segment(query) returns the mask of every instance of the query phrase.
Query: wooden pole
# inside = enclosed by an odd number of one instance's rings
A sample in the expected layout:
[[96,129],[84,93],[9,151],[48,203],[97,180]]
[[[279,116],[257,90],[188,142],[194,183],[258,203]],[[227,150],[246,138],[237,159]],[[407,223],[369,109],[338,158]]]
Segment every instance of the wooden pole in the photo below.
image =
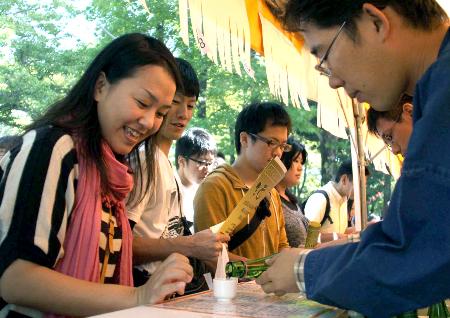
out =
[[[359,194],[355,193],[355,204],[360,204],[357,209],[355,205],[355,212],[359,214],[360,226],[359,230],[365,229],[367,225],[367,221],[366,178],[365,173],[366,163],[362,131],[362,124],[364,120],[365,115],[362,104],[356,102],[352,100],[353,112],[354,115],[356,144],[357,169],[358,179],[357,177],[358,184],[354,183],[355,189],[359,189],[358,193]],[[356,198],[359,197],[359,200]]]

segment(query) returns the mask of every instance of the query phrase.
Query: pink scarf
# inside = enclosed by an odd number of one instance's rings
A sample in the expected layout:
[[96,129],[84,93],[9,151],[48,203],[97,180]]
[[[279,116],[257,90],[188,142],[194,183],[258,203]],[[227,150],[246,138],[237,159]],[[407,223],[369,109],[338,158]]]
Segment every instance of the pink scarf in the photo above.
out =
[[[87,160],[83,153],[82,146],[77,141],[76,146],[79,164],[79,177],[76,192],[74,208],[64,243],[64,256],[56,266],[57,271],[75,278],[93,282],[100,282],[99,242],[101,221],[102,201],[100,175],[95,163],[91,160]],[[112,193],[108,194],[108,199],[116,208],[116,216],[122,231],[122,244],[119,267],[119,281],[121,285],[133,286],[132,267],[132,234],[126,214],[124,200],[133,187],[133,178],[128,172],[128,167],[117,160],[108,145],[103,141],[102,151],[107,171],[107,175]]]

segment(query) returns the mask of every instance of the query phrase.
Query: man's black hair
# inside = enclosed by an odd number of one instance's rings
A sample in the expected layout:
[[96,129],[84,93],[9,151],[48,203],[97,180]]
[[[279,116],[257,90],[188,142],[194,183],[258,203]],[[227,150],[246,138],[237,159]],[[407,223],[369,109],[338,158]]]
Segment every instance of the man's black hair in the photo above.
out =
[[225,155],[222,151],[218,151],[216,155],[216,157],[219,157],[225,160],[226,158],[225,159]]
[[338,26],[342,24],[346,20],[345,30],[352,39],[355,39],[357,35],[356,28],[356,20],[363,14],[363,3],[369,3],[382,10],[389,6],[401,16],[407,24],[415,28],[429,31],[448,21],[448,16],[436,0],[329,0],[288,0],[285,6],[283,6],[283,12],[274,12],[281,18],[285,28],[291,31],[300,31],[304,29],[305,24],[311,23],[321,28],[328,28]]
[[[338,169],[338,170],[335,177],[335,182],[338,183],[343,175],[347,175],[350,181],[352,181],[353,174],[352,171],[352,162],[349,160],[347,160],[342,163]],[[365,168],[365,176],[369,176],[370,174],[370,172],[367,166]]]
[[175,58],[180,73],[183,85],[183,95],[186,96],[191,97],[195,96],[197,100],[199,96],[200,88],[199,81],[196,73],[191,64],[187,61],[181,58]]
[[403,109],[403,105],[406,103],[412,103],[413,98],[410,96],[405,94],[397,105],[388,111],[377,111],[371,107],[367,112],[367,119],[368,131],[374,135],[379,137],[377,126],[377,121],[382,118],[396,122],[400,120]]
[[[129,33],[116,38],[104,47],[91,62],[79,79],[61,100],[47,108],[45,112],[28,126],[26,130],[38,129],[49,125],[60,128],[72,135],[76,135],[79,143],[83,145],[83,151],[86,159],[94,163],[100,174],[101,186],[104,193],[113,192],[113,187],[110,183],[107,173],[102,145],[103,141],[102,129],[98,116],[97,102],[95,96],[97,82],[102,75],[110,85],[115,85],[121,81],[135,76],[137,72],[144,67],[152,65],[162,67],[173,80],[178,90],[183,91],[183,86],[175,59],[164,43],[155,38],[148,35],[137,33]],[[128,198],[128,204],[132,206],[142,201],[153,182],[155,174],[155,162],[154,157],[156,146],[153,135],[150,135],[134,147],[125,157],[133,172],[134,186]],[[141,148],[146,153],[142,161],[140,151]]]
[[[264,130],[267,125],[272,126],[276,126],[287,127],[289,133],[291,129],[291,120],[284,106],[275,102],[254,102],[243,109],[238,115],[235,126],[235,145],[237,154],[240,154],[241,147],[240,140],[240,133],[243,132],[257,134]],[[254,140],[253,136],[251,140]]]
[[209,133],[204,129],[195,127],[189,129],[176,141],[175,154],[175,164],[177,169],[179,168],[178,159],[180,155],[185,158],[198,157],[210,153],[215,156],[217,150],[215,141]]

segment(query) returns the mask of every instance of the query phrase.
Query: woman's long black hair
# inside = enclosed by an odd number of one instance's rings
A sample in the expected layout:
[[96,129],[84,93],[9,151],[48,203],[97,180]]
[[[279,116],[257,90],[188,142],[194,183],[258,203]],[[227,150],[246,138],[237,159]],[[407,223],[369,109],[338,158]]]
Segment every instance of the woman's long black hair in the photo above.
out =
[[[106,193],[110,192],[110,187],[107,179],[105,165],[101,147],[102,135],[97,113],[97,103],[94,97],[96,81],[103,71],[108,81],[112,85],[123,79],[132,77],[139,68],[148,65],[157,65],[166,69],[176,83],[178,89],[182,89],[182,84],[177,66],[174,57],[164,44],[151,36],[137,33],[130,33],[122,36],[114,40],[109,44],[96,56],[82,76],[64,98],[49,107],[45,113],[28,127],[26,131],[49,125],[62,128],[70,134],[79,137],[86,157],[96,163],[100,173],[102,188]],[[135,147],[125,158],[129,163],[134,173],[135,188],[140,189],[138,194],[135,189],[130,195],[129,202],[137,203],[141,201],[144,195],[153,183],[155,167],[154,163],[155,145],[154,137],[150,136]],[[139,156],[139,149],[140,145],[144,145],[145,153],[146,169],[142,168]],[[143,183],[143,170],[145,170],[147,182]]]
[[[298,158],[301,153],[302,157],[302,165],[306,164],[307,158],[307,152],[305,146],[295,139],[294,137],[290,136],[287,141],[288,144],[292,145],[292,150],[288,152],[284,152],[282,155],[281,160],[285,166],[288,171],[291,167],[293,162]],[[298,199],[293,193],[286,189],[286,195],[292,203],[296,204],[298,203]]]

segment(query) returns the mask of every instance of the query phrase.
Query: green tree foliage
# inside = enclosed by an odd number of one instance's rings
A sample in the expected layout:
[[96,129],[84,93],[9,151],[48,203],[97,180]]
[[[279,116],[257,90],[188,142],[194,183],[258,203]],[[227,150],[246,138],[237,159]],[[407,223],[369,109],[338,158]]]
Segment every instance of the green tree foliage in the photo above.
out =
[[[216,137],[220,148],[231,162],[235,159],[234,134],[234,122],[240,110],[252,101],[276,100],[269,92],[264,65],[264,59],[255,54],[252,55],[252,67],[255,72],[255,81],[243,71],[243,76],[228,73],[215,65],[198,50],[191,31],[189,46],[185,45],[179,35],[178,0],[159,1],[155,0],[146,0],[151,12],[150,16],[138,0],[94,0],[85,8],[76,7],[75,2],[66,0],[26,1],[4,0],[0,3],[0,24],[4,26],[0,34],[0,125],[21,128],[24,123],[17,120],[13,112],[20,110],[32,118],[36,118],[50,105],[63,95],[80,75],[94,55],[107,43],[116,37],[128,32],[140,32],[150,34],[165,42],[175,55],[189,60],[198,73],[202,90],[195,116],[191,122],[191,126],[204,127]],[[310,112],[287,105],[293,124],[292,132],[300,141],[306,145],[310,155],[304,186],[300,185],[294,192],[303,198],[316,188],[330,179],[341,162],[350,157],[350,146],[348,140],[339,139],[316,127],[316,107],[314,103]],[[92,23],[93,27],[83,31],[96,37],[95,43],[87,43],[80,40],[74,40],[73,32],[67,26],[67,21],[81,16]],[[372,174],[368,185],[368,196],[373,198],[376,193],[385,191],[388,181],[384,176]],[[370,203],[375,211],[382,211],[383,200],[377,198]],[[66,42],[73,44],[67,48]]]
[[69,1],[54,1],[46,4],[16,1],[2,1],[0,8],[0,22],[4,27],[0,35],[2,44],[0,68],[0,124],[16,127],[24,124],[15,118],[13,111],[19,110],[25,112],[32,118],[36,118],[50,104],[60,97],[78,76],[91,56],[89,47],[80,43],[70,50],[63,50],[62,45],[63,41],[71,38],[71,34],[64,29],[63,19],[80,14],[71,6]]

